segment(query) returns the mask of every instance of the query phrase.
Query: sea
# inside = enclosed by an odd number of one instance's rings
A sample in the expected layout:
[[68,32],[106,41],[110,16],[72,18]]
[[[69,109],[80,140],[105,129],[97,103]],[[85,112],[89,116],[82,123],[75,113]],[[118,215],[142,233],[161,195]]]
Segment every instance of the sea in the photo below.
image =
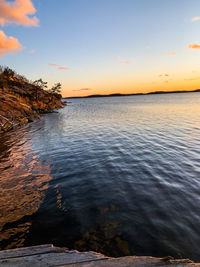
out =
[[171,94],[143,95],[131,96],[67,99],[68,104],[64,108],[52,113],[44,115],[39,119],[23,127],[15,129],[0,136],[0,249],[7,249],[19,247],[47,244],[83,251],[96,251],[109,256],[117,257],[129,255],[162,257],[170,255],[176,258],[188,258],[200,262],[200,93],[175,93]]

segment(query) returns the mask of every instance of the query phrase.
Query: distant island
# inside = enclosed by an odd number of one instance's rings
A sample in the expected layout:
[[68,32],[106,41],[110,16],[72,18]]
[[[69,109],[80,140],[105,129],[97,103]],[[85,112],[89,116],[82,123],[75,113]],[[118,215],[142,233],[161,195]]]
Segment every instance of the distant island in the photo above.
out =
[[196,92],[200,92],[200,89],[195,89],[197,90],[188,91],[190,90],[174,91],[157,91],[146,93],[140,93],[124,94],[119,93],[109,94],[99,94],[84,96],[65,97],[63,98],[65,99],[82,98],[93,98],[106,97],[110,97],[127,96],[131,96],[146,95],[161,94],[165,94],[182,93],[187,93]]

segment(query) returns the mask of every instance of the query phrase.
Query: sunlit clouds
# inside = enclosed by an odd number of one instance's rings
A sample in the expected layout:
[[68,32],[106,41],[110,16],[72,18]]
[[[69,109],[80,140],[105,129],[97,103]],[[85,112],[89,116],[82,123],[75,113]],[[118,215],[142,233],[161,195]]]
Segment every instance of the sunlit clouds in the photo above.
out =
[[2,56],[8,54],[13,54],[23,49],[23,47],[16,38],[12,37],[13,36],[7,37],[5,34],[1,29],[0,32],[0,56]]
[[176,54],[176,52],[170,52],[165,55],[169,56],[175,56]]
[[159,77],[169,77],[169,74],[165,73],[167,74],[160,74]]
[[55,67],[59,70],[70,70],[70,68],[69,67],[59,66],[58,64],[54,63],[49,63],[50,66]]
[[13,2],[9,2],[4,0],[0,0],[0,24],[3,26],[10,23],[14,23],[18,25],[31,26],[38,26],[39,21],[38,20],[36,16],[31,16],[36,13],[36,9],[35,8],[30,0],[17,0]]
[[[3,26],[12,23],[19,25],[28,26],[38,26],[38,21],[37,17],[33,16],[36,12],[36,10],[30,0],[17,0],[13,2],[9,2],[4,0],[0,0],[0,25]],[[24,48],[23,47],[16,38],[12,36],[8,37],[6,35],[1,29],[0,31],[0,56],[2,56],[8,54],[14,54],[18,51],[22,50]],[[28,52],[31,54],[35,52],[33,49]]]
[[113,59],[114,61],[118,61],[122,58],[119,56],[115,57]]
[[114,57],[113,59],[115,63],[119,63],[128,65],[131,64],[131,61],[129,60],[122,61],[120,56],[116,56],[118,57]]
[[57,67],[58,65],[59,64],[53,63],[49,63],[50,66]]
[[90,88],[83,88],[79,89],[75,89],[72,91],[89,91],[93,89]]
[[68,67],[63,67],[61,66],[57,68],[60,70],[70,70],[70,68]]
[[194,17],[192,19],[193,22],[197,21],[200,21],[200,17],[198,16]]
[[200,77],[194,77],[192,78],[186,78],[183,80],[188,81],[199,80],[200,78]]
[[[200,0],[194,1],[182,0],[182,9],[179,2],[172,0],[173,6],[167,1],[163,1],[128,0],[126,4],[121,0],[84,1],[80,0],[72,1],[48,1],[30,0],[0,0],[0,56],[1,64],[19,70],[32,80],[36,80],[39,76],[53,85],[55,80],[63,84],[63,96],[74,96],[94,94],[125,93],[150,92],[150,91],[191,90],[199,88],[199,80],[195,78],[200,76],[200,40],[197,35],[200,30]],[[175,11],[179,9],[179,17]],[[192,74],[192,70],[196,70],[196,74]]]
[[186,47],[189,49],[200,49],[200,44],[196,44],[195,42],[195,44],[191,44]]
[[37,51],[35,49],[31,49],[30,51],[29,49],[29,54],[33,54]]

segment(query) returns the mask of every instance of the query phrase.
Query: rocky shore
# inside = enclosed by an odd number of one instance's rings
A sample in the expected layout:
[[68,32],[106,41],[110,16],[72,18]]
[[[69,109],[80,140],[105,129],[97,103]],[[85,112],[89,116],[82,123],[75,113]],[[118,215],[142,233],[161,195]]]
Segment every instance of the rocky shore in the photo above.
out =
[[51,112],[55,109],[61,108],[65,105],[60,98],[62,98],[61,94],[55,93],[54,94],[42,89],[30,82],[18,79],[10,78],[4,79],[2,82],[2,78],[0,75],[0,133],[2,133],[21,125],[23,125],[34,120],[35,119],[40,117],[40,114]]

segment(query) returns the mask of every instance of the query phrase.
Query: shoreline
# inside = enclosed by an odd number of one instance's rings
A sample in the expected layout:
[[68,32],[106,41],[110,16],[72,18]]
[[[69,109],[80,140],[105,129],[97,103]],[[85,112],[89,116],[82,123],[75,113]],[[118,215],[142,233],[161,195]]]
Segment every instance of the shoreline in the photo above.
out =
[[196,93],[200,92],[200,89],[194,89],[196,90],[188,91],[190,90],[173,91],[157,91],[146,93],[139,93],[123,94],[119,93],[109,94],[99,94],[95,95],[81,96],[67,97],[63,97],[63,99],[67,99],[82,98],[93,98],[110,97],[116,97],[129,96],[133,96],[150,95],[166,94],[187,93]]
[[41,115],[44,114],[54,112],[58,109],[62,108],[67,104],[64,102],[62,102],[62,96],[59,94],[52,94],[31,84],[28,83],[24,85],[19,84],[5,88],[0,88],[0,134],[11,130],[15,128],[26,124],[40,118]]

